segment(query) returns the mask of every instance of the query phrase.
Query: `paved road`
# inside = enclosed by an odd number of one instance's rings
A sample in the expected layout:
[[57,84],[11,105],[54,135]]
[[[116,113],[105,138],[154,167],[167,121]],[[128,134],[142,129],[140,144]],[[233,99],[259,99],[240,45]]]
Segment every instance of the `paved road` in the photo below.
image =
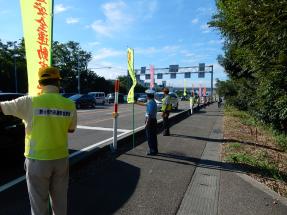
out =
[[[203,215],[271,215],[285,215],[287,210],[287,200],[282,200],[259,186],[257,182],[251,180],[245,175],[243,179],[239,170],[221,162],[219,158],[222,139],[222,127],[223,113],[217,109],[216,104],[201,110],[192,116],[172,126],[170,137],[158,135],[160,153],[156,156],[146,156],[147,146],[146,141],[132,149],[122,148],[118,154],[104,153],[100,154],[101,159],[97,156],[93,156],[84,162],[73,167],[70,172],[70,178],[68,198],[68,215],[89,214],[147,215],[171,215],[175,214],[180,215],[194,214]],[[29,214],[30,209],[26,186],[23,182],[8,190],[0,193],[0,214],[10,215],[23,214]]]
[[[113,117],[112,119],[113,105],[100,106],[96,109],[86,110],[82,110],[78,111],[78,128],[75,133],[70,135],[69,142],[69,148],[72,150],[79,150],[89,146],[96,143],[102,142],[112,137],[113,133]],[[118,134],[119,135],[126,133],[132,132],[133,126],[133,104],[120,104],[119,106],[118,129],[119,129]],[[134,105],[134,129],[138,128],[144,125],[144,118],[145,108],[144,106]],[[180,102],[179,110],[172,113],[171,116],[182,110],[186,110],[188,107],[188,102]],[[160,119],[160,112],[158,112],[158,119]]]
[[[113,117],[112,119],[113,105],[111,104],[109,105],[99,106],[95,109],[78,110],[78,128],[75,133],[69,135],[69,145],[70,153],[81,150],[92,145],[99,145],[104,143],[108,141],[112,138],[113,134]],[[6,162],[0,162],[0,187],[24,175],[23,162],[24,158],[22,157],[10,161],[8,166]],[[118,130],[118,136],[125,134],[131,133],[133,128],[133,104],[119,104]],[[145,108],[144,106],[134,105],[135,120],[135,129],[144,125],[144,118]],[[182,110],[188,109],[188,102],[180,102],[178,111],[172,113],[172,115],[176,114]],[[10,152],[3,155],[9,157],[13,157],[13,152]],[[160,119],[160,112],[158,112],[158,119]],[[2,157],[4,161],[6,159]]]
[[[151,157],[146,156],[147,144],[141,144],[134,149],[125,153],[114,159],[112,158],[103,163],[99,163],[97,159],[93,159],[84,165],[77,168],[72,169],[71,174],[69,197],[69,214],[166,214],[176,214],[177,211],[195,171],[197,162],[200,160],[208,138],[218,117],[218,114],[207,108],[192,116],[189,120],[185,120],[175,125],[171,129],[171,137],[165,137],[159,135],[159,156]],[[26,192],[25,183],[21,183],[13,189],[8,190],[0,195],[0,201],[6,205],[4,212],[16,214],[22,211],[29,211],[29,205]],[[12,205],[12,198],[17,205],[16,209]],[[126,129],[129,127],[120,127]]]

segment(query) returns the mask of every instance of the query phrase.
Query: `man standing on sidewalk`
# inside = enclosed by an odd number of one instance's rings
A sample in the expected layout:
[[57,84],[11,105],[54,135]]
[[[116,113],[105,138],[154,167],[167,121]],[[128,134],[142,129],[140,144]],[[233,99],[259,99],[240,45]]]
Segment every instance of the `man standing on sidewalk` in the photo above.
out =
[[146,133],[148,141],[149,149],[149,153],[148,151],[147,155],[156,155],[158,152],[157,132],[157,121],[156,117],[157,113],[157,105],[154,99],[154,95],[155,91],[153,90],[146,90],[147,98],[148,101],[146,105],[146,118],[145,122],[146,126]]
[[26,178],[30,201],[32,215],[48,215],[48,210],[49,194],[50,196],[51,206],[54,214],[58,214],[62,215],[67,214],[67,194],[69,174],[68,151],[68,132],[74,132],[76,127],[77,117],[75,105],[72,101],[63,97],[59,94],[60,78],[59,70],[53,67],[47,67],[39,70],[39,85],[42,90],[41,96],[24,96],[14,100],[0,103],[0,110],[6,115],[13,115],[24,120],[26,129],[25,150],[24,154],[26,158],[25,162]]
[[167,88],[165,88],[163,89],[164,97],[162,100],[162,107],[161,112],[162,110],[163,126],[163,136],[168,136],[170,135],[169,126],[169,115],[172,108],[172,107],[169,94],[169,89]]
[[194,114],[193,113],[194,103],[195,105],[195,99],[194,92],[191,92],[190,101],[190,115]]
[[147,155],[156,155],[158,152],[157,130],[157,121],[156,117],[157,113],[157,105],[154,99],[155,90],[146,90],[145,92],[147,95],[147,102],[146,104],[141,102],[137,102],[135,103],[142,106],[146,106],[145,123],[146,134],[149,148],[149,150],[147,153]]

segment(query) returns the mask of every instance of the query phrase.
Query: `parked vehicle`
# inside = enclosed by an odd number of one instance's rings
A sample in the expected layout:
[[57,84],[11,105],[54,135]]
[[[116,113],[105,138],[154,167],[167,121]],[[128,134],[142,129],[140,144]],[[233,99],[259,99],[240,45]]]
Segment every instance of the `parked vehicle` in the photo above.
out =
[[180,100],[183,101],[189,101],[189,96],[184,96],[180,97]]
[[100,104],[104,105],[105,103],[105,93],[103,92],[89,92],[88,95],[92,95],[95,99],[96,104]]
[[77,93],[61,93],[62,96],[66,98],[68,98],[76,94]]
[[145,94],[144,94],[140,95],[140,97],[136,100],[139,102],[141,102],[146,103],[147,101],[147,95]]
[[[178,110],[178,107],[179,99],[176,93],[172,92],[169,93],[171,103],[172,105],[172,109],[177,110]],[[157,92],[155,95],[155,100],[157,104],[158,110],[160,110],[162,106],[162,100],[164,97],[164,93],[162,92]]]
[[137,101],[139,97],[141,97],[143,95],[147,95],[144,93],[134,93],[134,100]]
[[[115,97],[115,93],[109,93],[108,95],[107,93],[106,101],[108,104],[113,103],[114,103]],[[124,103],[124,95],[121,93],[119,93],[118,98],[118,103]]]
[[[0,116],[0,138],[1,142],[0,146],[0,150],[5,156],[5,152],[13,152],[13,156],[9,155],[4,157],[9,157],[14,159],[16,160],[20,158],[23,158],[24,151],[25,133],[25,128],[24,124],[21,119],[18,118],[10,115],[4,115],[1,111]],[[24,96],[24,94],[16,93],[0,93],[0,101],[7,101],[15,99],[19,97]],[[18,156],[21,155],[23,156]]]
[[127,103],[127,99],[128,95],[124,95],[123,100],[124,98],[124,103]]
[[76,94],[68,98],[74,101],[76,105],[77,110],[78,109],[83,108],[96,108],[96,103],[94,97],[92,95],[84,94]]

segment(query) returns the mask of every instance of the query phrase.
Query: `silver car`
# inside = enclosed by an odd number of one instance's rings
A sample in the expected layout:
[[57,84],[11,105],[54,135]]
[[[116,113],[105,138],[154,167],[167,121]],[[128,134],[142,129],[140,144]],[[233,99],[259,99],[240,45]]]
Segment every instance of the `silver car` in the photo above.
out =
[[[172,109],[177,110],[178,110],[178,107],[179,99],[176,93],[172,92],[169,93],[171,103],[172,105]],[[155,100],[157,104],[158,110],[159,111],[161,110],[162,104],[162,100],[164,97],[164,93],[162,92],[157,92],[155,95]]]

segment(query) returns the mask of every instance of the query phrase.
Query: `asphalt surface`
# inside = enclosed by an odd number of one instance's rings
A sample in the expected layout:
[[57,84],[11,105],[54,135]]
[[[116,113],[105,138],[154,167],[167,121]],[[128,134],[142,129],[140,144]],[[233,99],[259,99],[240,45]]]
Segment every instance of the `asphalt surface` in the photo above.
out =
[[[94,109],[82,109],[78,110],[78,128],[75,133],[69,135],[69,146],[70,154],[78,151],[95,144],[100,144],[109,141],[113,135],[113,120],[112,116],[113,108],[113,104],[107,104],[105,105],[99,105]],[[16,153],[15,149],[5,152],[1,158],[0,167],[0,186],[4,185],[24,175],[25,173],[23,167],[24,157],[22,153]],[[131,133],[133,128],[133,111],[134,113],[134,127],[135,129],[144,125],[144,121],[145,107],[143,106],[128,104],[119,104],[118,130],[118,136],[125,134]],[[188,102],[179,102],[179,111],[174,111],[172,115],[176,114],[179,112],[188,108]],[[158,112],[158,119],[160,119],[160,112]],[[23,147],[19,151],[23,151],[24,145],[19,147]],[[3,139],[0,144],[6,144],[2,143]]]
[[[116,155],[109,152],[93,156],[73,167],[70,172],[70,178],[68,198],[68,214],[82,215],[97,214],[145,215],[194,214],[245,215],[250,214],[267,215],[286,215],[287,207],[286,199],[280,200],[276,195],[271,193],[263,186],[249,179],[248,176],[242,177],[242,173],[236,169],[225,164],[218,160],[220,145],[222,141],[222,122],[223,114],[214,104],[183,120],[171,127],[171,136],[158,135],[160,153],[156,156],[146,156],[147,142],[145,141],[133,148],[123,146]],[[29,214],[29,202],[25,182],[22,182],[0,194],[0,215]],[[212,187],[202,179],[211,177],[215,172],[218,173],[216,186]],[[206,172],[197,175],[198,170]],[[188,213],[182,211],[183,206]],[[209,192],[199,192],[205,189]],[[198,204],[193,208],[194,203]],[[197,189],[200,185],[202,189]]]
[[[113,105],[98,106],[96,109],[84,110],[78,110],[78,128],[74,134],[69,134],[69,148],[72,150],[79,150],[86,147],[91,145],[105,140],[113,136],[113,120],[112,115],[113,109]],[[125,133],[131,133],[134,127],[135,129],[140,127],[144,125],[145,106],[136,105],[128,104],[120,104],[119,107],[118,128],[122,131],[118,131],[118,135]],[[173,111],[171,115],[173,115],[179,112],[188,108],[188,102],[179,102],[179,111]],[[158,119],[160,119],[160,112],[158,112]],[[133,112],[134,114],[134,125],[133,122]]]

